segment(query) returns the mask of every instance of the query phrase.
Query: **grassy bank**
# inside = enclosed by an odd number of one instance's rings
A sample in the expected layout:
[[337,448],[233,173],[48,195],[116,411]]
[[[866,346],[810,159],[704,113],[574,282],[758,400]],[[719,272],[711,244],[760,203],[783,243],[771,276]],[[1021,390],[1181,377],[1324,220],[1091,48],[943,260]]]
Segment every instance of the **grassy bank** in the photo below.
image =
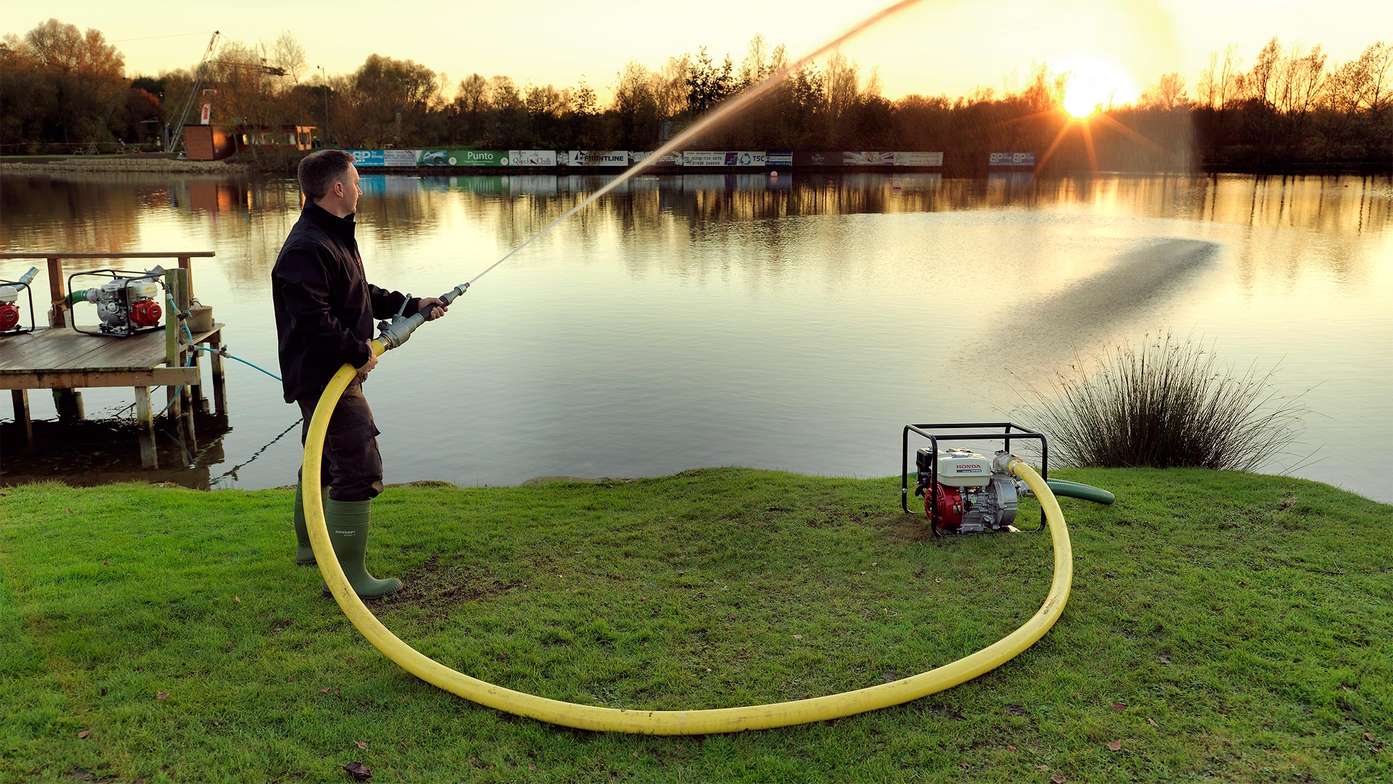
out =
[[[344,781],[346,763],[362,762],[378,781],[1385,781],[1393,777],[1393,508],[1307,481],[1201,471],[1099,470],[1065,474],[1116,491],[1120,502],[1108,509],[1065,500],[1077,561],[1073,595],[1059,626],[1021,657],[981,679],[908,705],[830,723],[744,735],[670,739],[593,734],[559,729],[471,705],[407,676],[363,642],[321,592],[317,572],[292,565],[287,491],[205,493],[130,485],[77,490],[47,484],[0,490],[0,781]],[[378,502],[370,563],[378,573],[403,575],[409,590],[374,607],[387,626],[426,653],[480,678],[553,697],[616,706],[666,708],[709,707],[813,696],[914,674],[991,643],[1033,614],[1048,587],[1048,540],[1030,535],[929,540],[919,519],[897,513],[898,480],[844,480],[730,469],[613,485],[556,484],[494,489],[391,487]]]

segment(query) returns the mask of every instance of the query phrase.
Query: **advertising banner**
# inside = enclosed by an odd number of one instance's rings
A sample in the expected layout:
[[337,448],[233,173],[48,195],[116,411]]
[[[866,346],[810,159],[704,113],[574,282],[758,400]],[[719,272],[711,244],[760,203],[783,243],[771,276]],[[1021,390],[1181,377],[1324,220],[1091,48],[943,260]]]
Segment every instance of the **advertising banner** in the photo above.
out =
[[894,166],[941,167],[943,160],[943,152],[916,152],[899,151],[892,153]]
[[380,167],[384,165],[384,150],[359,150],[355,149],[347,151],[354,157],[354,165],[359,168],[374,167]]
[[417,150],[390,149],[382,151],[383,161],[382,165],[390,167],[414,167],[417,165],[421,151]]
[[629,151],[596,151],[572,150],[567,153],[568,158],[565,165],[574,166],[616,166],[620,167],[627,166],[629,161]]
[[768,151],[766,154],[766,160],[769,166],[792,166],[794,157],[792,151]]
[[725,166],[726,153],[718,151],[683,151],[682,156],[682,166],[687,167],[698,167]]
[[794,165],[799,166],[814,166],[818,167],[833,166],[840,166],[842,162],[842,152],[799,151],[794,153]]
[[418,163],[421,166],[494,167],[508,165],[508,151],[461,149],[453,148],[451,149],[432,149],[422,150]]
[[[662,155],[653,165],[660,166],[682,166],[682,153],[673,152]],[[652,156],[652,152],[648,151],[630,151],[630,163],[635,164],[645,160]]]
[[551,167],[557,165],[557,153],[553,150],[510,150],[507,155],[512,166],[526,166]]
[[989,166],[1024,166],[1035,167],[1035,157],[1034,153],[1026,152],[992,152],[989,157]]
[[866,151],[848,151],[842,153],[842,164],[850,166],[888,166],[893,165],[895,153]]

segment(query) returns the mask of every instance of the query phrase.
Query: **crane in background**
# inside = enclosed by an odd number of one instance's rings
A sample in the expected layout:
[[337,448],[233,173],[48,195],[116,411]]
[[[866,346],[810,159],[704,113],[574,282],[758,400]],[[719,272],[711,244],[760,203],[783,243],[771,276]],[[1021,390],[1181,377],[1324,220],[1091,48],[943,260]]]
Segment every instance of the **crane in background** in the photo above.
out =
[[183,143],[183,135],[182,130],[197,100],[200,90],[208,80],[211,66],[251,69],[263,74],[280,77],[287,76],[287,70],[281,67],[267,64],[264,57],[260,63],[254,63],[212,59],[220,36],[220,31],[214,31],[207,47],[194,72],[194,79],[188,95],[177,115],[177,121],[165,126],[165,153],[176,153]]

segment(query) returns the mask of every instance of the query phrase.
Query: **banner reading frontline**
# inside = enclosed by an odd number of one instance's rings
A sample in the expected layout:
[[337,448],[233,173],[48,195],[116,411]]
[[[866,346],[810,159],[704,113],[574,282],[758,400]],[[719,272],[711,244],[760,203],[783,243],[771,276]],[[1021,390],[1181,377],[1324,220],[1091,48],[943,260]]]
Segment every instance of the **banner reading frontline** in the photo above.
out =
[[509,162],[508,151],[461,149],[430,149],[422,150],[418,165],[423,166],[488,167],[508,166]]
[[627,166],[629,162],[629,151],[595,151],[573,150],[565,152],[561,155],[562,165],[577,166],[616,166],[620,167]]

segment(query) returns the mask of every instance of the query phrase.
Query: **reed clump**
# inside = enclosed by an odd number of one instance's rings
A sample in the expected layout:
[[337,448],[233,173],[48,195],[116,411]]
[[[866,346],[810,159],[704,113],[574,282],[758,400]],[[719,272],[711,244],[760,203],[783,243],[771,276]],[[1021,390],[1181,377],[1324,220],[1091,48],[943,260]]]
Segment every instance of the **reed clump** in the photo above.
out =
[[1306,410],[1297,397],[1279,395],[1273,383],[1275,368],[1262,373],[1253,365],[1240,374],[1221,366],[1212,349],[1192,340],[1180,341],[1168,335],[1146,337],[1140,345],[1116,345],[1096,357],[1091,367],[1079,359],[1066,371],[1059,371],[1047,390],[1030,389],[1033,400],[1024,407],[1031,421],[1050,437],[1051,449],[1070,465],[1108,467],[1199,467],[1212,469],[1254,471],[1289,453],[1299,435]]

